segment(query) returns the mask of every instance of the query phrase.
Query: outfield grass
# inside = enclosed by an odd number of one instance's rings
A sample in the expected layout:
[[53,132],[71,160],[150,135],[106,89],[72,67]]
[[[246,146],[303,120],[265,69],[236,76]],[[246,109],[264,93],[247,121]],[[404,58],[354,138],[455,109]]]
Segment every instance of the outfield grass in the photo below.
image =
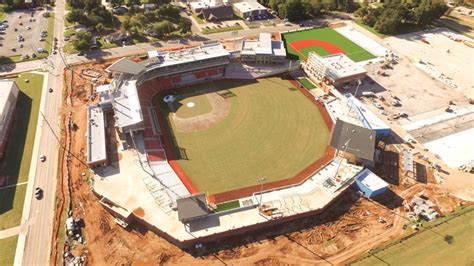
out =
[[[181,118],[187,118],[199,115],[208,113],[212,111],[212,107],[209,102],[206,96],[204,95],[194,95],[196,96],[186,97],[178,101],[179,106],[177,110],[176,111],[176,115]],[[187,107],[188,102],[189,103],[194,103],[194,107]]]
[[309,52],[314,51],[320,55],[323,56],[330,54],[326,50],[321,47],[316,47],[316,46],[300,49],[304,56],[304,57],[298,53],[293,49],[288,44],[294,41],[305,40],[316,40],[325,41],[333,44],[344,50],[347,56],[356,62],[368,60],[376,57],[336,31],[330,28],[326,27],[327,28],[320,28],[288,33],[283,34],[283,38],[285,41],[287,49],[287,53],[290,57],[297,58],[301,60],[306,58],[308,56]]
[[471,265],[474,261],[474,233],[474,211],[470,211],[445,223],[431,229],[424,231],[409,239],[400,243],[390,247],[354,264],[355,265]]
[[[39,109],[43,79],[42,75],[28,73],[24,73],[20,75],[22,76],[15,79],[19,87],[21,92],[18,97],[17,108],[4,158],[0,167],[1,174],[8,177],[7,184],[10,185],[27,181],[31,160]],[[18,185],[20,186],[0,190],[0,227],[8,228],[18,225],[20,221],[26,187],[26,185]],[[25,79],[29,79],[29,83],[25,83]]]
[[18,236],[13,236],[8,238],[2,239],[0,239],[0,265],[5,265],[5,266],[9,265],[13,265],[16,248],[17,243],[18,239]]
[[[195,132],[188,132],[184,133],[173,130],[174,138],[181,151],[175,154],[180,165],[200,191],[211,193],[217,193],[258,184],[257,179],[265,176],[267,182],[291,178],[324,154],[329,136],[329,132],[318,109],[298,90],[293,88],[289,81],[278,78],[269,78],[256,81],[220,81],[196,86],[194,90],[213,89],[229,89],[235,96],[226,99],[231,103],[231,111],[224,120],[206,130]],[[188,159],[180,159],[179,155],[184,149]],[[168,117],[166,104],[161,112]],[[173,129],[175,123],[169,122]]]

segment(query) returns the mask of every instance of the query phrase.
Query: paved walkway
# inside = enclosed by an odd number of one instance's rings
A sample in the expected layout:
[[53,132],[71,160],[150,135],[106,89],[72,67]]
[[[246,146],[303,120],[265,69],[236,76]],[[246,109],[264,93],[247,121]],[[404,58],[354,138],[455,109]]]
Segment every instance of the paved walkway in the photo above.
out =
[[3,239],[8,238],[12,236],[18,235],[20,233],[21,227],[22,226],[17,226],[8,229],[2,230],[0,232],[0,239]]

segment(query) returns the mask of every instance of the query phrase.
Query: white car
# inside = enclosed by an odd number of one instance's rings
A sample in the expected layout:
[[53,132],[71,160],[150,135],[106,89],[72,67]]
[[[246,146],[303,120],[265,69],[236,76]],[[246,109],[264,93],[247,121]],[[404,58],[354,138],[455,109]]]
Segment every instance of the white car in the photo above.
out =
[[373,105],[377,108],[381,110],[385,109],[384,108],[380,103],[376,102],[374,102]]

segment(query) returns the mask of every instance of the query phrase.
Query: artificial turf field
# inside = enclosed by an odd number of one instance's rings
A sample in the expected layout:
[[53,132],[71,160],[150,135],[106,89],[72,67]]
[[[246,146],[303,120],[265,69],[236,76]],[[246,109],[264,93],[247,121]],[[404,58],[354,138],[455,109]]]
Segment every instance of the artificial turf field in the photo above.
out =
[[[313,51],[322,56],[337,53],[337,50],[341,50],[351,59],[356,62],[363,61],[375,58],[375,56],[331,28],[326,27],[324,28],[317,28],[313,29],[286,33],[282,35],[287,49],[287,54],[291,57],[297,58],[302,61],[308,57],[309,52]],[[323,43],[310,46],[295,50],[292,46],[298,42],[305,42],[305,41],[309,42],[313,41],[322,41]]]
[[[200,85],[193,88],[193,90],[201,90],[206,88],[231,91],[235,96],[226,99],[231,102],[231,111],[224,120],[203,131],[182,133],[177,131],[169,113],[163,113],[167,118],[171,133],[178,147],[186,152],[187,159],[178,159],[179,164],[200,191],[213,194],[250,186],[257,185],[257,179],[265,177],[267,182],[290,178],[321,157],[325,152],[329,136],[329,131],[317,107],[312,103],[298,90],[294,88],[289,81],[278,78],[270,78],[253,81],[224,80]],[[202,114],[201,110],[197,108],[197,115]]]
[[474,261],[474,237],[473,233],[474,229],[474,211],[470,211],[464,214],[438,226],[420,233],[409,239],[379,252],[374,255],[353,264],[354,265],[473,265]]

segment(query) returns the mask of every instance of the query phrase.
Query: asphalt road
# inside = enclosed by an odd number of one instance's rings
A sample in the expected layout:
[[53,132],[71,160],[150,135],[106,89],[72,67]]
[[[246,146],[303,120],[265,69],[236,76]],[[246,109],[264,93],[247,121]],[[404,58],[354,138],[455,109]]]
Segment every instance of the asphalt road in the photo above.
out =
[[[50,56],[50,61],[54,64],[55,68],[50,68],[48,75],[47,85],[43,88],[42,101],[40,108],[39,121],[40,128],[36,131],[35,146],[33,151],[32,164],[32,169],[33,173],[30,172],[22,220],[28,225],[20,234],[15,259],[15,265],[45,265],[49,264],[53,226],[55,194],[57,180],[58,154],[58,147],[57,135],[59,132],[59,111],[61,104],[63,77],[61,72],[64,67],[62,59],[57,55]],[[56,13],[54,35],[59,39],[59,48],[62,44],[64,28],[64,23],[62,19],[64,12],[64,0],[56,1],[56,6],[54,12]],[[42,188],[44,192],[44,196],[41,200],[37,200],[32,196],[36,187]],[[41,153],[47,157],[45,162],[39,162],[39,157]],[[38,62],[26,62],[31,68],[35,67]],[[47,88],[53,88],[53,92],[49,93]]]

